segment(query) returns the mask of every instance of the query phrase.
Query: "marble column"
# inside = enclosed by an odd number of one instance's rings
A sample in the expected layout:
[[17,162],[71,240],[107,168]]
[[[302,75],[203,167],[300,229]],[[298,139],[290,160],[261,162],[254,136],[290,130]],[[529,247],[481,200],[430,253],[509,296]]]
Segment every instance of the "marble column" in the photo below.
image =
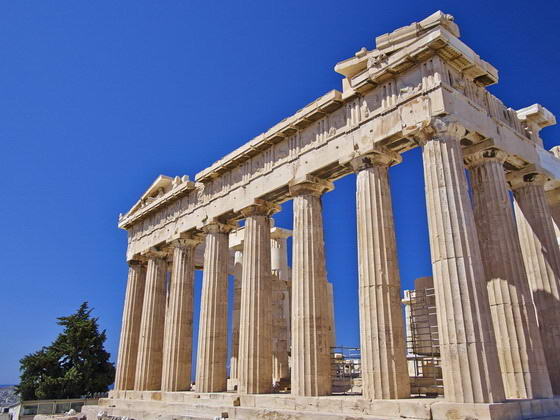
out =
[[489,305],[485,277],[471,203],[467,191],[467,184],[460,143],[466,131],[455,124],[437,119],[429,129],[420,134],[418,139],[423,142],[423,160],[430,243],[435,294],[438,311],[438,325],[445,399],[452,402],[469,403],[481,403],[502,402],[505,398]]
[[134,389],[139,391],[152,390],[160,390],[161,386],[163,355],[163,340],[166,300],[165,280],[166,274],[166,253],[154,250],[146,254],[148,261],[140,331],[140,336]]
[[169,292],[169,299],[165,319],[163,355],[162,391],[185,391],[190,389],[191,381],[193,322],[194,267],[194,252],[201,239],[196,236],[192,235],[172,241],[170,245],[173,251],[173,264]]
[[272,379],[273,383],[279,383],[289,379],[289,359],[288,352],[289,348],[290,314],[290,303],[289,299],[290,295],[289,291],[290,273],[287,256],[287,237],[291,236],[291,231],[274,227],[271,231],[271,257],[272,283],[272,301],[273,315],[272,354],[273,361],[272,372]]
[[134,390],[135,375],[138,351],[144,294],[146,275],[146,269],[145,265],[142,261],[132,260],[128,262],[129,266],[128,277],[122,322],[121,334],[115,380],[115,390]]
[[308,176],[303,179],[294,180],[290,184],[290,193],[294,199],[293,207],[294,218],[292,284],[292,309],[291,394],[301,396],[317,396],[331,394],[330,357],[330,328],[328,321],[327,287],[324,248],[321,194],[333,188],[332,183]]
[[361,364],[363,388],[363,396],[368,399],[391,399],[406,398],[410,396],[410,384],[406,358],[405,341],[400,296],[400,282],[390,188],[388,177],[388,167],[401,161],[400,155],[387,151],[381,151],[354,159],[352,165],[357,174],[357,189],[356,194],[359,274],[359,297]]
[[555,188],[547,191],[546,195],[549,208],[551,214],[556,237],[558,242],[560,243],[560,186]]
[[279,209],[276,205],[258,200],[258,203],[240,210],[245,219],[240,320],[239,337],[238,382],[238,392],[245,394],[252,394],[269,393],[272,389],[272,287],[271,280],[270,215]]
[[[549,206],[550,212],[553,220],[553,224],[555,231],[556,236],[558,241],[560,242],[560,181],[555,180],[551,188],[546,190],[546,195]],[[556,146],[552,148],[551,147],[550,151],[556,158],[560,159],[560,146]]]
[[536,311],[537,319],[553,391],[555,395],[560,395],[560,359],[559,354],[560,342],[560,252],[554,229],[551,214],[546,201],[544,190],[545,176],[537,173],[530,173],[517,176],[513,173],[510,177],[510,184],[514,194],[515,202],[514,207],[522,253]]
[[226,359],[227,355],[227,309],[228,287],[228,269],[229,251],[228,234],[233,227],[229,225],[214,222],[206,225],[203,229],[206,234],[206,246],[204,256],[204,271],[200,311],[196,377],[196,392],[219,392],[226,391],[227,385]]
[[234,258],[234,284],[233,301],[232,324],[232,351],[230,361],[230,379],[236,381],[238,380],[238,365],[239,343],[240,311],[241,306],[242,274],[242,262],[243,258],[242,245],[237,249],[235,249]]
[[470,170],[470,177],[473,195],[474,213],[483,264],[486,277],[489,301],[506,398],[534,399],[552,397],[551,387],[524,265],[511,202],[508,192],[503,164],[507,156],[502,151],[495,149],[487,149],[467,155],[465,161]]
[[288,265],[287,244],[287,238],[291,236],[292,232],[289,230],[276,227],[271,228],[271,266],[272,274],[279,280],[286,282],[290,280],[290,269]]
[[328,307],[327,311],[328,317],[328,324],[330,329],[330,333],[328,337],[329,341],[329,348],[336,347],[336,339],[335,320],[334,297],[334,293],[333,284],[328,281],[326,285],[327,287],[327,301]]

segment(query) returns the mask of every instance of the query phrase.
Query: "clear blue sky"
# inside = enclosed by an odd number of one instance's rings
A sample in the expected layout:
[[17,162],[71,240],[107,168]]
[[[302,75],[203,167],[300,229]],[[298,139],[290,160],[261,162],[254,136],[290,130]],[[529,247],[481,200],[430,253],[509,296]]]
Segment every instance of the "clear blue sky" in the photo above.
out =
[[[125,261],[126,233],[117,229],[117,213],[127,211],[158,174],[190,176],[329,90],[340,87],[341,76],[333,72],[333,65],[363,47],[373,48],[374,37],[423,18],[440,9],[455,16],[465,42],[500,70],[500,83],[490,89],[510,107],[519,108],[538,102],[560,115],[559,83],[560,9],[558,1],[352,1],[127,1],[5,0],[0,2],[0,337],[0,383],[17,383],[20,357],[50,343],[59,332],[54,318],[74,311],[84,299],[90,302],[108,335],[107,349],[116,356],[127,268]],[[358,326],[353,175],[336,182],[336,189],[324,197],[326,241],[329,278],[335,285],[338,344],[358,345]],[[406,154],[404,162],[391,170],[403,287],[410,287],[414,278],[431,274],[420,156],[418,150]],[[560,129],[552,126],[543,132],[547,148],[559,143]],[[288,203],[277,217],[277,225],[291,228],[291,207]]]

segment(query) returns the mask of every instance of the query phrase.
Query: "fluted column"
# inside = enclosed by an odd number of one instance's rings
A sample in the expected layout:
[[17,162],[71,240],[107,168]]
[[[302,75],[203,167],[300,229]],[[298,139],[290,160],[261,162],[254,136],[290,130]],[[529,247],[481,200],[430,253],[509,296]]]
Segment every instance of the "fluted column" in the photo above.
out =
[[424,140],[423,159],[430,242],[434,283],[438,313],[438,329],[446,400],[454,402],[485,403],[504,401],[504,393],[491,318],[486,285],[472,207],[469,199],[460,143],[464,130],[452,123],[435,119],[433,125],[419,135],[419,139]]
[[274,227],[271,231],[271,256],[272,284],[272,291],[273,295],[272,300],[273,315],[272,342],[272,356],[273,360],[272,377],[273,383],[278,383],[289,378],[289,359],[288,355],[289,345],[289,331],[290,311],[289,292],[290,270],[288,265],[287,252],[287,237],[291,236],[291,231]]
[[332,183],[309,176],[304,179],[293,181],[290,185],[290,192],[294,199],[293,207],[294,219],[292,283],[292,349],[291,394],[301,396],[311,396],[328,395],[331,391],[330,362],[330,328],[328,321],[327,287],[324,248],[321,194],[333,188]]
[[227,387],[226,359],[227,355],[227,311],[228,267],[229,251],[228,234],[232,226],[214,222],[207,225],[203,229],[206,234],[206,245],[204,257],[204,270],[200,312],[196,378],[196,391],[201,392],[218,392],[225,391]]
[[327,281],[326,285],[327,295],[327,306],[328,304],[327,313],[327,319],[328,317],[327,325],[330,330],[330,334],[328,336],[329,344],[329,348],[336,347],[336,339],[335,320],[334,297],[334,293],[333,284]]
[[[554,187],[546,191],[546,196],[553,222],[553,224],[557,240],[560,242],[560,186],[558,181],[555,181],[553,186]],[[550,149],[550,151],[555,157],[560,159],[560,146],[555,146]]]
[[519,237],[526,270],[531,290],[546,360],[554,395],[560,395],[560,359],[559,355],[560,343],[560,253],[549,208],[546,202],[544,190],[545,176],[537,173],[532,173],[519,176],[513,174],[510,178],[510,184],[514,193],[515,201],[514,205]]
[[507,398],[547,398],[552,396],[551,387],[524,265],[512,207],[508,192],[503,163],[506,158],[506,154],[496,149],[475,152],[466,157],[465,161],[470,170],[470,176],[473,194],[474,212],[483,264],[486,275],[488,294],[503,382]]
[[555,234],[558,242],[560,243],[560,187],[555,187],[557,188],[547,191],[546,194],[547,200],[553,223]]
[[137,360],[144,293],[146,277],[146,269],[145,265],[142,261],[134,260],[130,260],[129,265],[128,278],[126,292],[123,315],[118,357],[115,380],[115,389],[120,390],[133,390],[134,388],[136,366]]
[[137,362],[135,384],[134,390],[161,390],[163,337],[166,301],[165,279],[166,273],[166,253],[157,251],[151,251],[146,254],[148,261],[140,331],[140,337]]
[[173,253],[173,263],[169,293],[169,299],[165,319],[163,357],[162,391],[185,391],[190,389],[191,379],[193,324],[194,263],[194,252],[201,239],[193,235],[172,241],[171,246]]
[[238,380],[238,392],[243,393],[253,394],[270,392],[272,388],[272,302],[270,228],[270,215],[279,209],[276,205],[260,201],[240,211],[245,218],[242,282],[239,339]]
[[292,232],[289,230],[276,227],[271,228],[271,267],[272,273],[278,280],[285,281],[290,281],[290,267],[288,266],[287,243],[287,238],[291,236]]
[[235,250],[234,259],[234,282],[233,301],[232,324],[232,352],[230,360],[230,379],[237,380],[239,375],[238,372],[239,338],[240,318],[242,279],[241,280],[242,272],[242,265],[243,253],[240,246],[240,248]]
[[389,399],[406,398],[410,396],[410,385],[406,357],[400,296],[400,282],[390,188],[388,178],[388,167],[401,161],[400,155],[386,151],[357,158],[352,161],[352,165],[357,174],[357,187],[356,196],[358,243],[360,336],[361,364],[364,397],[368,399]]

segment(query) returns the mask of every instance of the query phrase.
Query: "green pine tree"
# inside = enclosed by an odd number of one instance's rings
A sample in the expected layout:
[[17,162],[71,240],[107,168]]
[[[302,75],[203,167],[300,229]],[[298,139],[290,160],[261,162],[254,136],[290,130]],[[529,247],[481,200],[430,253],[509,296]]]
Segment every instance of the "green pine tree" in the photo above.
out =
[[64,327],[63,331],[51,345],[24,357],[20,361],[21,378],[17,390],[23,400],[44,399],[75,398],[100,392],[106,392],[114,380],[115,370],[113,364],[109,362],[110,354],[103,348],[106,337],[105,331],[99,332],[98,325],[98,318],[90,318],[91,310],[85,301],[73,315],[58,318],[58,324]]

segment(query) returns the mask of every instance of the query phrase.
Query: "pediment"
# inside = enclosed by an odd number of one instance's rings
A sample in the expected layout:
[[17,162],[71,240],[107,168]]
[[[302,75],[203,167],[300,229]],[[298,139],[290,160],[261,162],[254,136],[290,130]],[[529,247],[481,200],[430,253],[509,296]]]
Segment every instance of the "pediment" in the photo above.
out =
[[181,177],[177,176],[173,178],[165,175],[159,175],[126,214],[119,217],[120,220],[129,218],[147,207],[169,195],[173,191],[180,187],[187,187],[192,186],[193,183],[189,180],[189,177],[185,175]]

